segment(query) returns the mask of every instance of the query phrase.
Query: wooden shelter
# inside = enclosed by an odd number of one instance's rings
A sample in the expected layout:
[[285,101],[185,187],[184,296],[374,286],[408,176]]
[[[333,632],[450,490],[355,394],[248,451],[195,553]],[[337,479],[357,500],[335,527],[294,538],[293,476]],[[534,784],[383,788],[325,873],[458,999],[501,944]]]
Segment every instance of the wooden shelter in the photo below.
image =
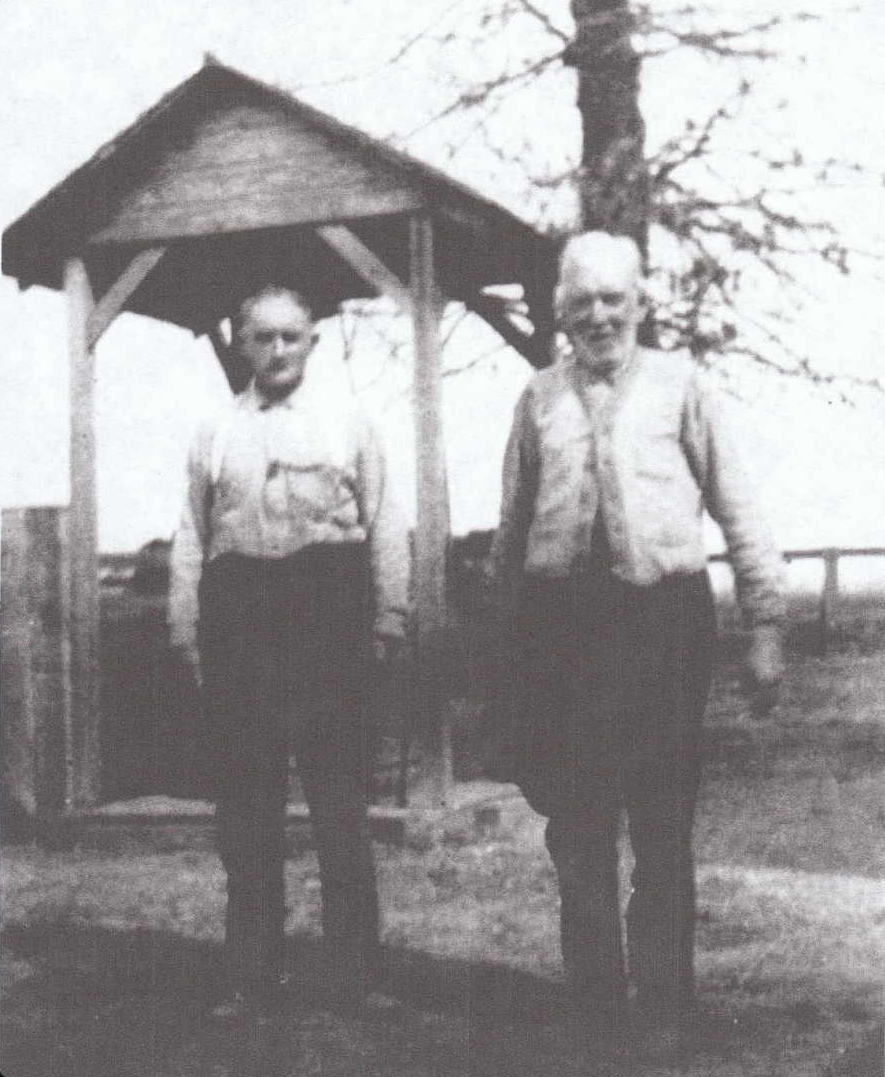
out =
[[[251,287],[269,279],[296,287],[325,316],[346,299],[386,294],[411,313],[414,322],[418,508],[415,573],[419,646],[440,626],[444,613],[444,562],[448,528],[441,424],[437,326],[444,300],[458,300],[480,315],[537,367],[547,364],[552,333],[551,296],[555,271],[555,243],[499,206],[427,166],[281,92],[208,58],[203,66],[33,206],[3,233],[2,270],[25,288],[37,284],[64,291],[67,298],[71,379],[71,506],[18,514],[4,529],[3,589],[4,629],[3,717],[7,788],[32,812],[49,815],[87,808],[101,796],[98,757],[98,595],[94,412],[94,348],[109,325],[124,309],[173,323],[210,338],[234,391],[244,387],[246,375],[226,346],[219,325]],[[529,317],[513,320],[507,303],[488,288],[520,283]]]

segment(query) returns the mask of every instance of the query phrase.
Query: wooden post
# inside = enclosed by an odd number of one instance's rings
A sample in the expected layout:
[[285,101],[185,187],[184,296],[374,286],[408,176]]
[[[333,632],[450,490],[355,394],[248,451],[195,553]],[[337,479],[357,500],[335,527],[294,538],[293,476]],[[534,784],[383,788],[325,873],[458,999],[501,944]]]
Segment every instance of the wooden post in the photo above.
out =
[[99,586],[98,582],[96,464],[94,411],[95,357],[89,342],[89,320],[95,305],[86,266],[82,258],[71,258],[64,265],[64,288],[67,297],[70,371],[70,506],[67,516],[67,541],[63,543],[62,556],[70,570],[71,658],[71,709],[69,743],[71,775],[65,805],[69,810],[89,806],[98,800],[100,775],[99,737],[100,717],[99,675]]
[[838,566],[840,551],[835,548],[829,548],[823,551],[824,569],[824,578],[821,597],[820,609],[821,647],[822,653],[826,653],[828,645],[828,635],[838,611],[839,588],[838,577]]
[[[66,510],[48,507],[3,511],[2,572],[2,680],[0,684],[0,706],[2,710],[2,749],[4,793],[7,797],[37,823],[52,825],[65,811],[70,783],[68,732],[70,727],[69,588],[63,551]],[[38,833],[47,833],[45,825],[38,827]]]
[[410,220],[410,285],[415,347],[414,379],[413,383],[416,448],[417,510],[414,566],[418,645],[418,702],[436,754],[438,807],[445,806],[452,783],[451,737],[444,727],[439,677],[439,645],[446,622],[446,556],[449,534],[449,516],[442,418],[442,393],[439,347],[439,304],[435,283],[432,221],[421,215]]
[[29,570],[30,554],[27,531],[27,510],[4,509],[2,515],[2,552],[0,556],[0,604],[3,610],[0,625],[0,738],[4,799],[11,798],[29,814],[35,814],[38,807],[33,751],[34,728],[31,647],[31,607],[29,601],[29,583],[35,577]]

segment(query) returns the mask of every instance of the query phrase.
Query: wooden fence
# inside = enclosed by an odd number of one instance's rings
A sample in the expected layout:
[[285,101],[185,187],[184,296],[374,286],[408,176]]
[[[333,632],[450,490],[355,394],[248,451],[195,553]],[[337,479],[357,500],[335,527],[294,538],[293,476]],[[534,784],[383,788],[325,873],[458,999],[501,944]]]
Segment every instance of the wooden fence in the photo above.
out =
[[[67,653],[65,645],[67,611],[59,578],[38,566],[59,564],[53,554],[57,522],[52,510],[30,510],[27,514],[3,512],[2,672],[3,702],[2,784],[6,792],[32,816],[54,818],[71,810],[73,750],[72,729],[65,708],[57,706]],[[824,567],[819,609],[820,637],[822,649],[837,626],[839,611],[839,564],[844,557],[885,557],[885,546],[856,548],[826,547],[785,551],[785,562],[820,559]],[[154,606],[162,601],[166,568],[162,551],[151,549],[139,555],[106,555],[101,558],[101,579],[120,593],[132,588],[139,594],[154,595]],[[149,613],[143,610],[131,627],[136,636],[141,631],[146,639],[133,642],[123,632],[111,632],[119,649],[155,680],[143,692],[147,709],[164,700],[172,707],[170,688],[158,693],[156,683],[165,683],[160,664],[155,669],[147,660],[147,652],[162,657],[162,614],[152,606]],[[451,566],[454,602],[463,592],[475,599],[485,574],[489,535],[479,534],[460,546]],[[441,741],[436,747],[445,764],[441,771],[450,785],[451,759],[451,732],[443,727]],[[398,804],[404,803],[408,753],[401,744],[396,786]],[[159,731],[147,729],[159,745],[172,735],[170,721]],[[150,726],[148,714],[131,717],[136,729]],[[711,562],[728,562],[727,554],[713,555]],[[122,658],[115,675],[124,676]],[[469,624],[473,605],[463,613]],[[473,650],[481,654],[482,637]],[[100,762],[99,752],[92,753],[97,767]]]
[[[822,559],[824,564],[824,574],[821,591],[819,611],[819,620],[821,632],[822,648],[826,650],[828,635],[837,620],[839,604],[839,562],[841,558],[854,557],[885,557],[885,547],[838,548],[833,546],[822,548],[784,551],[783,558],[788,564],[795,560]],[[729,554],[721,553],[708,558],[712,562],[730,562]]]

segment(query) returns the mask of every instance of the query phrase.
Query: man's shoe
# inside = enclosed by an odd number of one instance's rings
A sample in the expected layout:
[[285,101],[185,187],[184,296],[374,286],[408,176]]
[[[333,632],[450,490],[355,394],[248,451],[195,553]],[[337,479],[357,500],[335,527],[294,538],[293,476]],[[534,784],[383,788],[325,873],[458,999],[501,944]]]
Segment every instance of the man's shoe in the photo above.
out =
[[262,987],[260,991],[259,1002],[261,1013],[265,1016],[282,1016],[292,1007],[292,984],[288,974],[283,974],[275,978],[268,980]]
[[209,1016],[214,1020],[225,1022],[235,1022],[244,1020],[255,1012],[254,999],[251,1003],[243,992],[235,992],[210,1009]]
[[621,994],[615,991],[604,993],[584,985],[570,985],[568,987],[568,1011],[573,1020],[586,1022],[588,1028],[594,1030],[599,1034],[616,1033],[627,1027],[629,1023],[629,1011],[626,993]]
[[561,1017],[555,1022],[572,1037],[588,1046],[592,1044],[595,1051],[601,1050],[618,1054],[623,1052],[625,1043],[629,1039],[630,1023],[626,1002],[622,1007],[608,998],[603,1002],[590,995],[578,993],[571,994]]
[[368,1016],[379,1017],[392,1017],[401,1011],[403,1005],[400,999],[390,994],[376,990],[370,990],[365,994],[360,1007],[362,1013]]
[[214,1020],[230,1022],[234,1022],[251,1017],[280,1015],[287,1009],[291,999],[290,981],[288,975],[281,975],[253,989],[236,991],[210,1009],[210,1015]]
[[671,1065],[679,1063],[684,1058],[685,1046],[680,1023],[674,1018],[639,1013],[634,1015],[630,1028],[630,1053],[638,1060],[646,1064]]
[[363,984],[355,984],[346,988],[339,986],[333,991],[327,993],[327,1002],[334,1012],[350,1016],[381,1017],[391,1016],[401,1008],[401,1002],[393,996],[377,990],[371,990]]
[[335,1012],[352,1016],[381,1017],[391,1015],[401,1009],[401,1002],[395,997],[372,986],[368,977],[364,975],[337,976],[327,978],[322,994],[325,1002]]

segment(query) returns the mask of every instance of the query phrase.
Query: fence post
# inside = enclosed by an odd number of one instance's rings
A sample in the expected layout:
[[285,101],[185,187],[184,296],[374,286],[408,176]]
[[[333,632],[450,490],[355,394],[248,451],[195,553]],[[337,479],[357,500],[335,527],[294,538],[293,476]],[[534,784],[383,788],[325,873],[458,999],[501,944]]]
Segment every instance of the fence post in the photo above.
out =
[[838,564],[840,552],[838,548],[829,548],[823,551],[824,569],[824,576],[820,608],[821,652],[826,654],[828,643],[828,635],[838,611],[839,588],[838,577]]

